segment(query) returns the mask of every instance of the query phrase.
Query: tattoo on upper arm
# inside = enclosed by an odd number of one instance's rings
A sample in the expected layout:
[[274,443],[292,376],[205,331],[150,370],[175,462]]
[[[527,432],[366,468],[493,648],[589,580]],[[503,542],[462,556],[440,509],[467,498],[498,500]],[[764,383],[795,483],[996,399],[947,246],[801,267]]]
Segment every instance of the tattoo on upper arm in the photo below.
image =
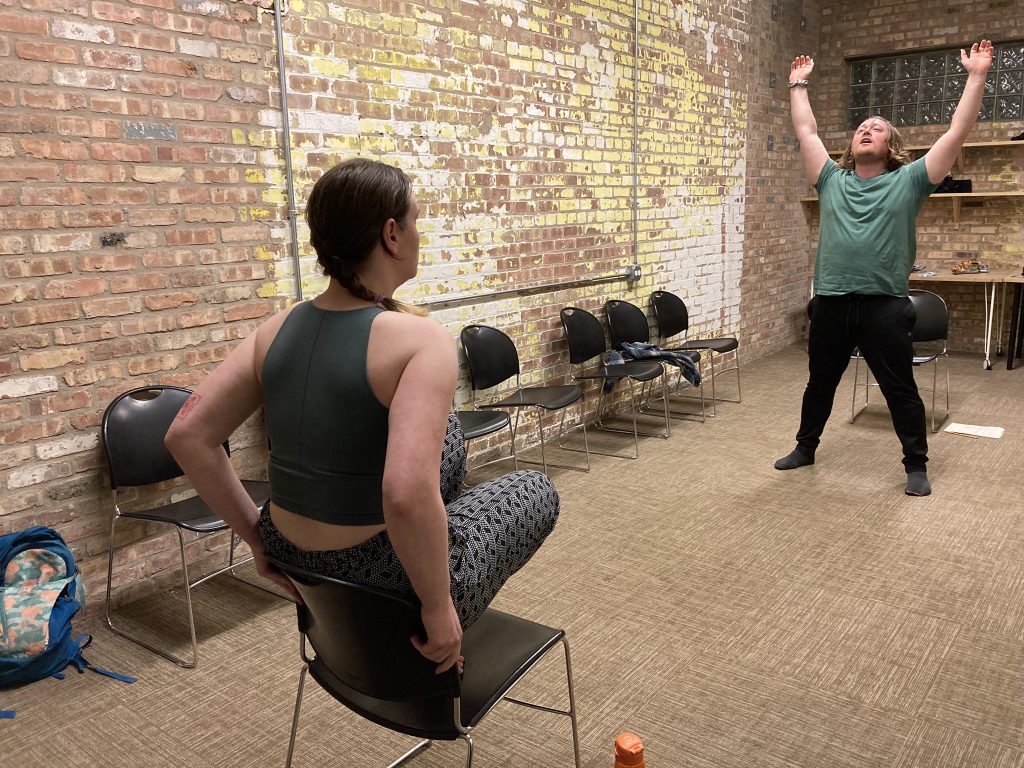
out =
[[201,398],[198,394],[192,394],[185,402],[180,409],[176,417],[178,419],[183,420],[188,417],[198,404]]

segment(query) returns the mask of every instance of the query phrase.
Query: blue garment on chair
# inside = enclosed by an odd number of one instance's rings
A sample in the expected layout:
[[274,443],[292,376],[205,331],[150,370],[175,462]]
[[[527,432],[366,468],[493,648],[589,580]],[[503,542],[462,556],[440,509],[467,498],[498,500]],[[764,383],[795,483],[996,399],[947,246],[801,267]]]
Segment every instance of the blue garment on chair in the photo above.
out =
[[685,353],[663,349],[657,345],[645,342],[622,342],[620,346],[627,357],[634,360],[655,359],[677,366],[680,370],[681,374],[692,386],[697,387],[701,382],[701,376],[699,368]]

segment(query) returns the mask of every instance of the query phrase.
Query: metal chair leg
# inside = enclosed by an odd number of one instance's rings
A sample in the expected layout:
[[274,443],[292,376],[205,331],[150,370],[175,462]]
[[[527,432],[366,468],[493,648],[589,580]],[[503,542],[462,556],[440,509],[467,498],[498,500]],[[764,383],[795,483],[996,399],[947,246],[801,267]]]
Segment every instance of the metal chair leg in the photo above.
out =
[[300,672],[299,680],[289,740],[288,750],[286,759],[285,768],[290,768],[292,761],[296,737],[297,727],[300,714],[305,679],[308,671],[308,664],[304,664]]
[[473,742],[472,737],[469,732],[459,734],[459,738],[463,740],[467,745],[466,768],[471,768],[473,760]]
[[186,607],[189,625],[192,653],[192,660],[188,661],[114,625],[110,611],[110,596],[114,546],[115,527],[120,515],[115,515],[111,525],[110,550],[108,557],[108,581],[106,595],[105,620],[110,630],[122,637],[143,647],[183,668],[191,669],[196,667],[198,660],[197,644],[194,619],[191,600],[191,591],[192,585],[189,580],[184,548],[184,539],[180,528],[176,528],[179,541],[179,549],[181,558]]
[[409,761],[432,746],[432,741],[428,739],[424,739],[418,743],[395,761],[390,764],[387,768],[395,768]]
[[567,640],[563,634],[562,641],[565,656],[567,679],[569,702],[569,714],[572,732],[574,755],[574,759],[576,768],[581,768],[577,719],[573,681],[569,645]]

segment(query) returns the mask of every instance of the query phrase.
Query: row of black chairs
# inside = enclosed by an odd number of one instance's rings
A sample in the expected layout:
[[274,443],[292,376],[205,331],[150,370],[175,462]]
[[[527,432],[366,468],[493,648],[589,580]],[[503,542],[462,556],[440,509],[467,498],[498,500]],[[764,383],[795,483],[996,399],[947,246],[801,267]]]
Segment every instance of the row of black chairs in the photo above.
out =
[[[598,381],[602,384],[594,425],[600,430],[633,434],[633,458],[638,457],[640,434],[668,438],[671,433],[670,417],[706,419],[703,378],[698,388],[699,413],[673,410],[668,403],[687,383],[679,369],[674,386],[667,379],[673,369],[653,360],[636,360],[610,365],[602,360],[608,349],[603,326],[591,312],[578,307],[563,307],[559,316],[568,346],[573,383],[560,385],[521,386],[520,363],[515,344],[504,332],[490,326],[474,324],[463,329],[460,336],[469,367],[474,410],[458,411],[467,440],[510,429],[511,458],[519,465],[515,447],[520,411],[526,407],[537,411],[542,470],[547,472],[546,441],[542,418],[544,412],[563,411],[556,444],[570,450],[582,450],[586,455],[585,469],[590,469],[590,452],[581,382]],[[718,400],[714,379],[723,372],[736,371],[736,403],[741,399],[738,340],[733,337],[686,339],[666,349],[700,365],[704,353],[709,364],[712,416]],[[612,349],[621,350],[626,343],[650,343],[649,319],[639,307],[625,300],[610,300],[604,304]],[[684,301],[672,292],[656,291],[650,299],[662,343],[689,330],[689,315]],[[629,381],[632,430],[623,430],[606,423],[606,395],[622,380]],[[566,407],[580,402],[583,448],[566,446],[563,441]],[[477,392],[497,387],[514,378],[516,386],[503,398],[477,404]],[[637,412],[662,416],[665,424],[662,432],[640,431],[637,421]],[[650,402],[654,381],[661,380],[661,414],[651,410]],[[733,351],[735,364],[716,372],[714,358]],[[602,361],[588,370],[585,364],[599,357]],[[639,399],[634,389],[637,382],[642,386]]]

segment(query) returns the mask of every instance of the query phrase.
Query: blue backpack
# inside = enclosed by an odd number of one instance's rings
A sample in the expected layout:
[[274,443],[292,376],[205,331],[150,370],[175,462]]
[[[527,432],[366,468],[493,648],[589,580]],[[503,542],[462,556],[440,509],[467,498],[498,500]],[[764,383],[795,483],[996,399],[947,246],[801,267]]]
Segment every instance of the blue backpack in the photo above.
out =
[[[60,535],[49,527],[37,526],[0,537],[0,669],[0,690],[52,676],[61,678],[66,667],[73,664],[81,673],[87,667],[128,683],[136,680],[89,664],[81,653],[93,641],[90,635],[73,636],[71,619],[84,604],[84,589],[73,555]],[[7,717],[14,716],[9,711],[1,714]]]

